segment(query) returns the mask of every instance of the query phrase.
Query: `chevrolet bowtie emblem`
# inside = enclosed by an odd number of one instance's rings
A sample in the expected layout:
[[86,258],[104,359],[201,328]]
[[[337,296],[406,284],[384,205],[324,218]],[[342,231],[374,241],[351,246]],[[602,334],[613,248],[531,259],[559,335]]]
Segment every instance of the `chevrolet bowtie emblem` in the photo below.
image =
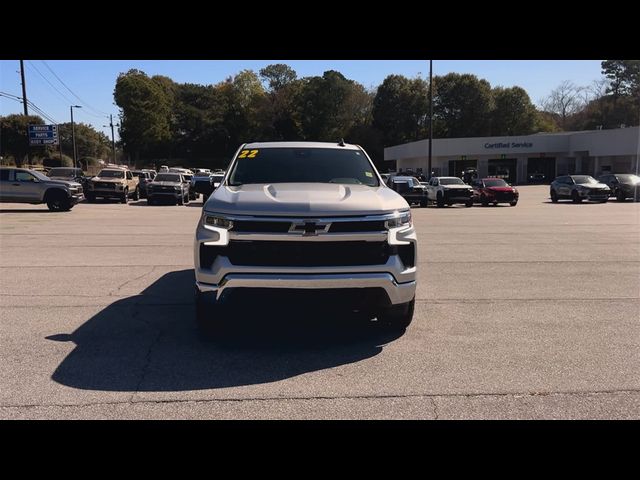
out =
[[299,223],[293,223],[289,231],[295,233],[302,233],[303,236],[314,236],[319,234],[317,233],[326,233],[331,223],[322,223],[310,221],[306,221]]

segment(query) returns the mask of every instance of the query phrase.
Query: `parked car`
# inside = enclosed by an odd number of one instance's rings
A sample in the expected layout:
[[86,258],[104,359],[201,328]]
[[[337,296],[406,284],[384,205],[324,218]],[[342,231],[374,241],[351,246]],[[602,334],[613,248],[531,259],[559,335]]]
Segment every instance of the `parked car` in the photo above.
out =
[[83,199],[83,186],[78,182],[51,179],[40,172],[21,168],[0,168],[0,202],[38,204],[46,203],[50,211],[67,211]]
[[414,311],[417,270],[417,239],[408,204],[400,195],[383,185],[373,163],[361,147],[343,143],[285,142],[243,144],[234,157],[222,185],[214,191],[206,204],[195,234],[194,251],[196,290],[196,315],[199,326],[207,333],[213,333],[227,321],[228,303],[236,291],[251,288],[303,290],[322,299],[342,300],[350,308],[372,314],[380,324],[402,331],[411,323]]
[[403,197],[410,205],[417,203],[422,207],[426,207],[428,202],[426,187],[415,177],[403,176],[394,176],[389,179],[388,186]]
[[136,201],[139,200],[140,191],[139,188],[139,179],[133,176],[132,172],[126,167],[112,167],[102,169],[97,175],[89,180],[86,195],[88,202],[93,203],[98,198],[114,198],[118,199],[123,203],[127,203],[130,198]]
[[462,177],[463,182],[469,185],[473,185],[478,179],[478,173],[476,168],[467,168],[462,171],[461,179]]
[[603,174],[598,179],[599,182],[607,185],[610,189],[610,195],[616,198],[620,202],[624,201],[628,198],[632,198],[635,202],[640,200],[640,178],[638,175],[630,174]]
[[46,174],[50,179],[57,180],[62,180],[74,182],[79,183],[83,186],[83,190],[86,191],[89,178],[84,173],[81,168],[61,167],[54,167],[49,170],[48,174]]
[[541,184],[545,182],[546,181],[546,177],[544,174],[540,173],[534,173],[528,176],[528,183],[533,184]]
[[141,169],[141,171],[149,173],[151,180],[153,180],[157,174],[157,171],[152,169]]
[[152,182],[148,183],[147,188],[147,202],[150,206],[162,202],[168,202],[180,205],[185,205],[189,203],[189,181],[185,179],[183,175],[179,173],[164,172],[160,172]]
[[553,203],[557,203],[561,199],[570,199],[575,203],[579,203],[583,200],[606,202],[611,192],[610,188],[605,184],[600,182],[588,175],[563,175],[556,178],[550,185],[550,196]]
[[473,184],[473,203],[480,203],[483,207],[487,206],[491,203],[495,205],[502,203],[508,203],[512,206],[516,206],[519,198],[519,194],[518,190],[510,185],[502,178],[496,178],[492,177],[478,180]]
[[150,172],[142,170],[134,170],[131,172],[133,176],[138,178],[139,182],[139,190],[140,198],[147,198],[147,184],[151,182],[152,180]]
[[467,185],[459,177],[433,177],[426,186],[427,196],[429,202],[435,202],[438,207],[444,207],[445,204],[450,206],[454,204],[463,204],[467,207],[473,206],[473,190],[471,186]]

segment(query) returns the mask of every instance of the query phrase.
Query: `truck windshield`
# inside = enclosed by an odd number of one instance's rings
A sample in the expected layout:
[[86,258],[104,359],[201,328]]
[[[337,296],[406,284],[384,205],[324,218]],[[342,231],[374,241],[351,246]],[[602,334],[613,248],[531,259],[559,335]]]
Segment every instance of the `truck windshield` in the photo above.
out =
[[75,169],[71,168],[52,168],[49,173],[49,177],[71,177],[80,176],[81,172]]
[[459,178],[441,178],[440,180],[440,184],[443,185],[454,185],[463,184],[463,181]]
[[374,187],[379,185],[378,179],[371,164],[363,152],[359,150],[331,148],[266,148],[242,150],[238,156],[229,178],[229,185],[236,186],[247,184],[292,183],[319,183],[360,184]]
[[112,170],[102,170],[98,175],[98,177],[107,178],[124,178],[124,171]]
[[178,174],[168,174],[160,173],[162,174],[158,174],[154,180],[154,182],[175,182],[179,183],[181,182],[180,175]]

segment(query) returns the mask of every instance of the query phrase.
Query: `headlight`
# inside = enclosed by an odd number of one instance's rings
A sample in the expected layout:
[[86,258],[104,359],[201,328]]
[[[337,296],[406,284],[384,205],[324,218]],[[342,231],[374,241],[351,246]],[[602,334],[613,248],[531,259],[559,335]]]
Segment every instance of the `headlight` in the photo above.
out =
[[405,212],[396,212],[396,217],[387,220],[386,225],[387,229],[395,228],[403,226],[411,226],[411,214],[410,210]]
[[215,227],[228,230],[233,227],[233,222],[230,220],[219,216],[209,215],[204,214],[203,219],[203,227],[210,229],[214,229],[211,227]]

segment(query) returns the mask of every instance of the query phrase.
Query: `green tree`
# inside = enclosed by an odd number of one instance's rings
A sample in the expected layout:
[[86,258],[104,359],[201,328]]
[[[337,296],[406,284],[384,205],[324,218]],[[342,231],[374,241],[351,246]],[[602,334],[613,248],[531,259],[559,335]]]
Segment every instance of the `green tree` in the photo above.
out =
[[372,126],[382,133],[384,145],[388,146],[418,140],[429,134],[427,127],[429,105],[428,100],[428,83],[421,78],[409,79],[401,75],[388,75],[378,88],[373,100],[372,113]]
[[133,153],[137,162],[141,154],[148,152],[153,146],[170,139],[171,100],[164,89],[166,85],[162,82],[149,78],[144,72],[134,69],[118,76],[114,92],[114,96],[116,103],[121,109],[120,127],[119,131],[125,151]]
[[[85,157],[106,159],[110,159],[111,153],[111,140],[103,133],[98,131],[90,125],[83,123],[78,123],[74,122],[74,126],[76,143],[76,147],[79,159]],[[73,148],[71,122],[59,124],[58,129],[59,137],[63,152],[73,158]],[[56,153],[59,148],[54,148],[51,153]]]
[[491,115],[491,134],[496,136],[503,135],[509,136],[514,135],[525,135],[534,133],[536,126],[537,112],[528,95],[525,90],[520,87],[513,87],[509,88],[495,87],[492,92],[494,100],[494,109]]
[[494,108],[493,98],[490,83],[483,79],[478,79],[475,75],[451,73],[444,76],[435,76],[434,81],[434,137],[441,138],[471,137],[478,136],[488,136],[491,132],[491,113]]
[[273,64],[263,68],[259,72],[261,78],[267,83],[269,92],[277,92],[297,79],[297,73],[292,68],[285,64]]
[[640,101],[640,60],[606,60],[601,63],[602,71],[606,78],[610,80],[609,92],[611,92],[616,99],[621,96],[629,96],[634,97],[636,101]]
[[360,104],[366,98],[364,87],[356,82],[347,79],[340,73],[336,71],[325,71],[322,77],[317,76],[304,78],[297,100],[297,113],[303,138],[312,141],[328,141],[335,142],[347,137],[350,130],[357,124],[367,107]]
[[41,117],[33,115],[26,116],[21,114],[11,114],[0,118],[0,141],[2,149],[2,156],[13,156],[17,166],[21,166],[26,160],[27,153],[32,152],[41,156],[43,152],[46,152],[46,147],[28,147],[28,125],[31,124],[41,125],[46,123]]

